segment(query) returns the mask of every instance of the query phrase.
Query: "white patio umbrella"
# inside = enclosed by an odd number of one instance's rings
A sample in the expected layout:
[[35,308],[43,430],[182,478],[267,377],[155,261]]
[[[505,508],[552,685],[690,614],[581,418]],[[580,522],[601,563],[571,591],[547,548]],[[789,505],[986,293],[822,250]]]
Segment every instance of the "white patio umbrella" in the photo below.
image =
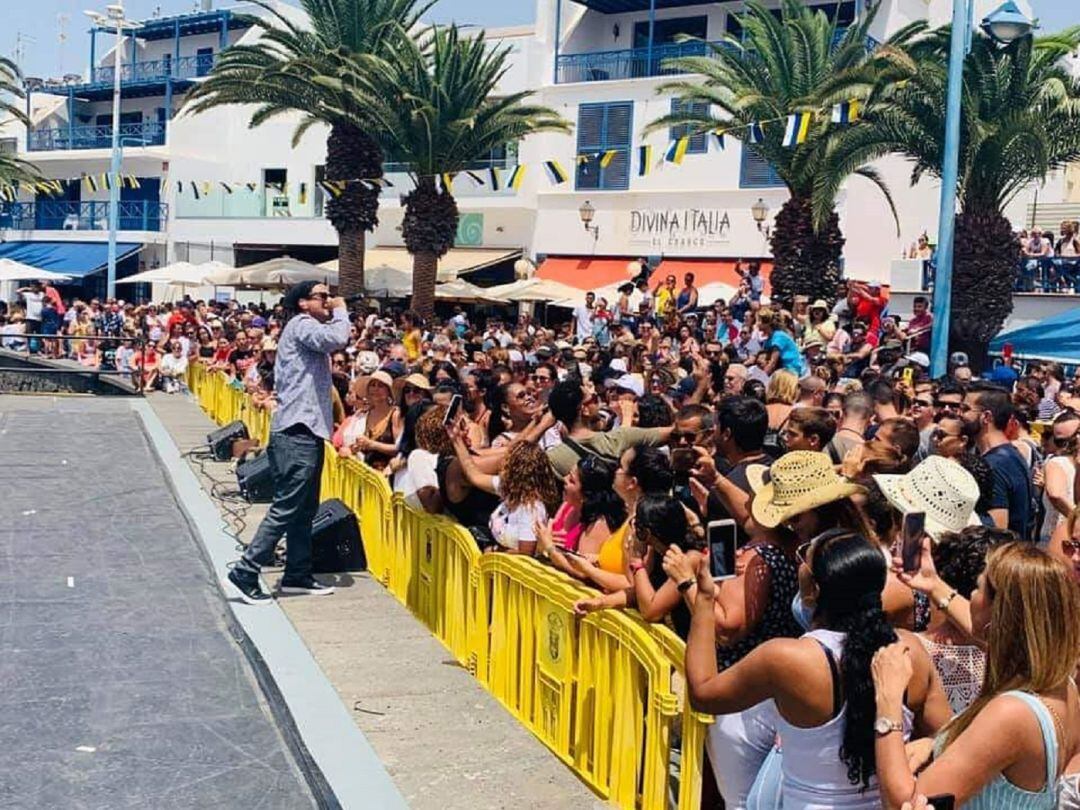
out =
[[492,302],[497,300],[490,297],[488,289],[477,286],[461,279],[457,279],[443,283],[437,284],[435,290],[435,298],[439,300],[465,302]]
[[559,282],[537,278],[531,278],[489,288],[485,288],[485,296],[490,299],[504,303],[529,302],[535,302],[556,303],[560,305],[566,300],[576,300],[579,295],[583,297],[584,292],[574,287]]
[[235,286],[243,283],[242,268],[236,268],[216,260],[197,265],[203,273],[203,282],[208,285],[219,286]]
[[710,306],[719,300],[728,301],[735,295],[736,289],[729,285],[719,282],[712,282],[702,286],[698,291],[698,307]]
[[166,283],[175,285],[196,287],[204,285],[205,270],[200,266],[184,261],[178,261],[163,267],[155,268],[118,280],[117,283]]
[[253,287],[283,287],[305,281],[315,281],[333,285],[338,284],[338,272],[287,256],[282,256],[241,268],[242,284]]
[[38,280],[43,281],[69,281],[71,277],[58,273],[38,268],[3,257],[0,261],[0,281]]

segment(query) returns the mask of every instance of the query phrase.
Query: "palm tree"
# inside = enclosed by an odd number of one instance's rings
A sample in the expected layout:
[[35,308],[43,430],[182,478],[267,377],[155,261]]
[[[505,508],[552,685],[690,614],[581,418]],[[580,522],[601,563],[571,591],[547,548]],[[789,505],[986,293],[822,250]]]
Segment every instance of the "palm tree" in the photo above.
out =
[[[845,30],[798,0],[783,0],[779,17],[756,0],[748,0],[745,12],[738,17],[744,34],[742,40],[728,35],[719,43],[701,42],[706,55],[672,58],[666,65],[693,76],[664,83],[657,92],[675,94],[682,102],[680,110],[649,123],[645,132],[682,125],[699,132],[720,130],[769,163],[791,194],[777,216],[770,241],[775,264],[771,275],[772,296],[789,307],[796,293],[832,301],[841,275],[840,258],[844,241],[834,207],[841,185],[854,173],[879,186],[895,218],[896,213],[890,193],[877,171],[855,150],[839,150],[834,139],[838,129],[830,123],[831,105],[857,98],[865,109],[892,83],[911,77],[916,67],[904,48],[926,26],[916,22],[895,33],[887,42],[868,49],[868,33],[877,5]],[[815,115],[804,143],[790,148],[783,144],[786,118],[798,112]],[[762,122],[762,140],[756,143],[749,137],[752,125]]]
[[387,153],[407,166],[415,188],[403,195],[403,240],[413,259],[413,308],[424,316],[432,313],[438,261],[453,245],[458,225],[458,210],[448,178],[470,169],[497,149],[532,133],[544,131],[569,132],[570,124],[549,108],[526,103],[532,92],[497,95],[497,85],[508,68],[509,48],[490,47],[482,31],[473,37],[462,36],[456,26],[429,28],[421,37],[404,40],[392,58],[373,57],[344,61],[338,80],[319,79],[336,91],[351,95],[349,109],[362,110],[360,121],[371,122]]
[[[26,97],[22,85],[22,75],[17,65],[9,59],[0,57],[0,116],[17,120],[29,129],[30,122],[24,110],[15,100]],[[37,169],[29,162],[7,153],[0,153],[0,184],[7,186],[16,183],[26,182],[31,183],[41,179]]]
[[[188,113],[197,114],[218,106],[240,104],[256,105],[249,124],[253,128],[278,115],[300,112],[302,116],[292,138],[293,147],[316,123],[329,126],[325,175],[326,181],[375,180],[382,177],[383,153],[349,94],[336,93],[318,81],[320,76],[333,74],[342,59],[364,55],[391,57],[435,0],[299,0],[310,27],[298,26],[277,11],[268,0],[251,0],[266,10],[267,18],[248,17],[261,36],[251,45],[235,45],[223,53],[207,79],[190,93]],[[326,214],[339,237],[340,291],[346,295],[364,290],[364,234],[377,226],[379,183],[347,183],[341,195],[327,200]]]
[[[1064,65],[1064,60],[1080,46],[1079,26],[1045,37],[1024,37],[1003,48],[983,34],[975,34],[964,68],[957,190],[959,211],[955,230],[950,348],[966,351],[977,371],[985,361],[988,342],[998,333],[1012,309],[1012,295],[1020,268],[1020,244],[1003,209],[1021,190],[1043,180],[1049,172],[1080,158],[1080,82]],[[950,27],[935,30],[912,54],[920,63],[916,75],[867,116],[869,125],[860,136],[867,147],[876,140],[879,151],[900,151],[914,161],[912,184],[928,173],[940,178],[944,152],[945,113]]]

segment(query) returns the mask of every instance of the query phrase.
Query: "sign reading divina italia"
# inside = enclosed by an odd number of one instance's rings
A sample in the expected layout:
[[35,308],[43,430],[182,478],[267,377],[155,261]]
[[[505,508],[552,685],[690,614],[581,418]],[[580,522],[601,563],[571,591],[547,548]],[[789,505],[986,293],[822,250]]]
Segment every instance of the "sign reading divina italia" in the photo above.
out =
[[629,243],[658,248],[701,248],[730,241],[731,224],[727,210],[708,208],[667,208],[663,209],[633,209],[629,211],[628,238]]

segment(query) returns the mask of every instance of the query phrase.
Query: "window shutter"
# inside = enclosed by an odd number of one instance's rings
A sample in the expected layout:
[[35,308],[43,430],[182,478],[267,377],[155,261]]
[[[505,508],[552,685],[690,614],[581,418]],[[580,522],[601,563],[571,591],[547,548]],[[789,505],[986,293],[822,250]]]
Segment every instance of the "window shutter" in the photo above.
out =
[[[587,158],[576,165],[576,189],[623,190],[629,188],[633,102],[616,102],[605,104],[585,104],[579,105],[577,155]],[[616,150],[615,154],[606,168],[601,168],[597,155],[610,150]]]
[[777,187],[785,185],[772,166],[764,159],[744,145],[742,151],[740,173],[740,187],[747,188],[756,188]]
[[[672,98],[671,103],[672,115],[688,109],[693,115],[703,116],[709,114],[709,104],[702,102],[682,102],[677,98]],[[697,133],[691,136],[688,143],[687,154],[700,154],[708,152],[708,133]],[[677,140],[695,129],[687,125],[680,125],[669,128],[669,136],[672,141]]]

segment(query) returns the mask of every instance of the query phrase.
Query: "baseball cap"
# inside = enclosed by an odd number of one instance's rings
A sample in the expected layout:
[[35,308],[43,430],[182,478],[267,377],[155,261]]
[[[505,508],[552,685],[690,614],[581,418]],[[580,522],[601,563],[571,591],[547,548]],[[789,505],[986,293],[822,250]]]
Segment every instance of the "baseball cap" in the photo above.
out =
[[636,397],[640,397],[644,396],[644,383],[639,375],[629,374],[623,374],[615,380],[615,387],[633,393]]
[[950,364],[954,366],[969,366],[969,358],[966,352],[959,351],[951,353],[949,360]]
[[903,358],[910,364],[918,365],[924,368],[928,368],[930,365],[930,360],[926,353],[922,352],[914,352]]

